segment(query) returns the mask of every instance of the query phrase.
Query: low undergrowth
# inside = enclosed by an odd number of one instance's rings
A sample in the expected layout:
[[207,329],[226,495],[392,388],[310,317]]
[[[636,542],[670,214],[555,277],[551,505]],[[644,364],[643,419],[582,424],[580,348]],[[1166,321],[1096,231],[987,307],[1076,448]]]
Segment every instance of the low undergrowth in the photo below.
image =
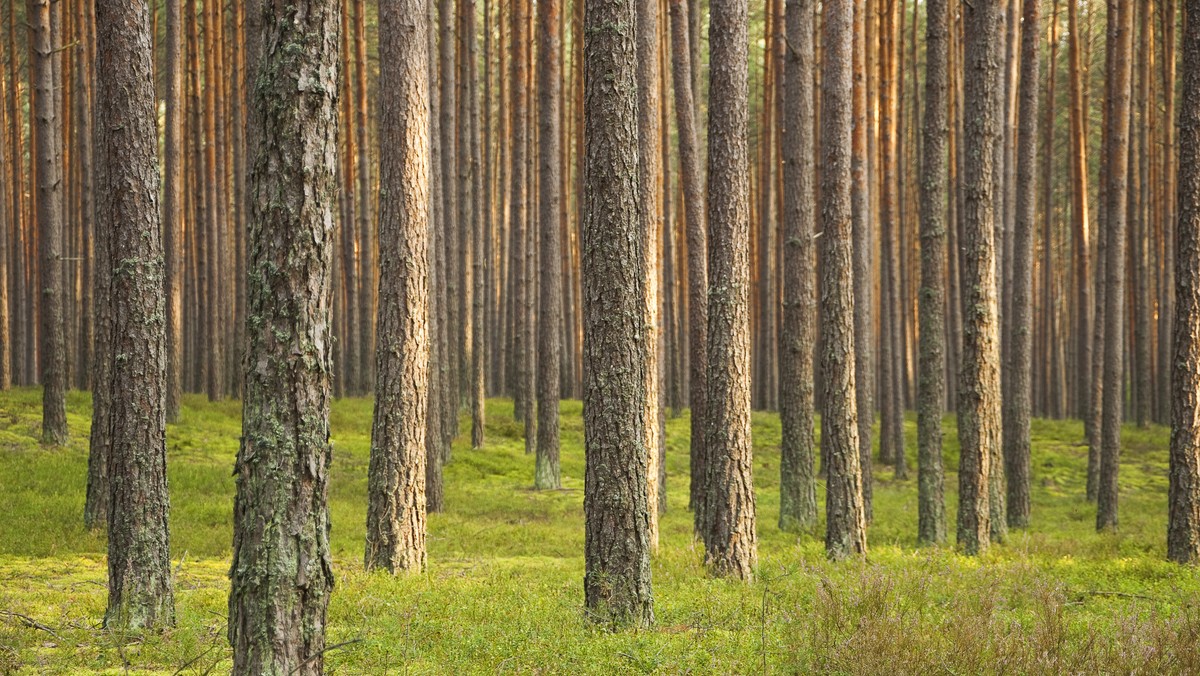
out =
[[[533,466],[507,400],[489,400],[486,448],[471,451],[467,434],[460,435],[445,473],[447,510],[429,517],[429,572],[402,578],[362,571],[371,401],[336,401],[332,418],[334,453],[330,498],[336,585],[330,607],[327,670],[334,674],[425,673],[953,673],[1200,673],[1200,575],[1164,561],[1168,430],[1126,429],[1121,470],[1121,527],[1118,533],[1094,533],[1094,507],[1082,499],[1087,452],[1078,423],[1037,420],[1033,427],[1033,525],[978,559],[959,556],[951,547],[916,547],[916,481],[893,481],[890,468],[876,467],[875,516],[867,561],[829,564],[819,534],[789,535],[778,531],[778,416],[755,413],[754,431],[760,558],[757,580],[750,585],[706,577],[687,511],[687,414],[668,420],[668,509],[653,567],[656,623],[652,630],[610,633],[590,625],[582,613],[583,471],[581,404],[570,400],[561,405],[563,490],[532,491]],[[18,389],[0,397],[0,673],[225,673],[231,664],[225,638],[233,485],[231,470],[240,430],[240,403],[187,398],[182,422],[169,428],[172,544],[176,568],[178,623],[170,630],[128,636],[98,628],[105,604],[105,538],[82,527],[90,403],[86,394],[72,393],[68,402],[71,442],[62,450],[39,447],[40,390]],[[948,515],[955,514],[957,444],[952,415],[946,421]],[[915,465],[915,432],[911,419],[907,433],[910,468]]]

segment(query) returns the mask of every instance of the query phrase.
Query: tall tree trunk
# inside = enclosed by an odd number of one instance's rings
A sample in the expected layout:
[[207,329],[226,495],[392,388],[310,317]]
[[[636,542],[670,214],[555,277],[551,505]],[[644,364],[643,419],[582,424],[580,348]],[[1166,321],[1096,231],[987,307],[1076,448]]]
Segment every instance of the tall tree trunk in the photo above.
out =
[[207,316],[204,350],[206,371],[205,390],[210,401],[218,401],[224,397],[224,349],[222,311],[221,280],[225,263],[221,248],[223,224],[220,202],[222,192],[219,185],[218,161],[217,120],[219,116],[217,91],[220,86],[217,65],[218,42],[216,36],[213,3],[205,3],[203,9],[203,27],[204,73],[203,146],[205,179],[204,192],[206,219],[204,241],[206,248],[205,264],[206,268],[207,305],[205,311]]
[[[1032,276],[1033,246],[1036,212],[1037,145],[1039,68],[1038,43],[1040,36],[1039,0],[1023,0],[1021,47],[1021,65],[1017,143],[1016,214],[1012,253],[1013,284],[1011,313],[1006,318],[1010,323],[1009,363],[1007,369],[1010,391],[1005,400],[1004,466],[1007,486],[1006,514],[1008,527],[1028,528],[1030,504],[1030,430],[1032,371]],[[1052,312],[1050,308],[1043,308],[1044,313]]]
[[1182,87],[1179,110],[1178,157],[1178,221],[1176,231],[1175,331],[1172,379],[1172,428],[1170,452],[1169,519],[1167,538],[1168,559],[1181,563],[1200,562],[1200,51],[1194,48],[1200,42],[1200,0],[1186,0],[1183,43],[1193,48],[1183,50]]
[[696,124],[688,17],[688,0],[670,0],[671,37],[673,82],[686,232],[687,265],[688,381],[690,414],[690,482],[689,505],[694,512],[694,529],[697,534],[703,535],[704,488],[708,455],[705,451],[707,350],[707,228],[705,222],[705,195],[702,182]]
[[[646,342],[646,402],[644,427],[648,457],[648,499],[650,506],[650,537],[652,549],[658,547],[659,439],[662,423],[659,404],[660,389],[658,344],[660,339],[659,310],[659,276],[660,242],[663,219],[663,168],[661,159],[661,73],[659,68],[660,30],[657,4],[644,0],[638,3],[637,22],[639,187],[641,191],[639,219],[645,252],[643,273],[645,277],[643,312],[645,328],[642,334]],[[545,182],[547,178],[543,173],[540,181]]]
[[361,392],[369,391],[374,383],[375,347],[375,330],[374,326],[376,278],[375,234],[373,230],[369,131],[368,124],[369,96],[367,78],[367,39],[365,27],[366,0],[355,0],[354,33],[355,58],[354,62],[355,124],[357,168],[356,174],[358,182],[355,214],[358,220],[357,231],[359,238],[359,349],[358,380]]
[[1097,522],[1097,530],[1115,529],[1117,525],[1118,469],[1120,450],[1120,431],[1123,415],[1123,382],[1126,222],[1128,157],[1131,81],[1131,58],[1134,3],[1124,0],[1108,0],[1109,20],[1115,22],[1115,31],[1111,32],[1108,48],[1113,53],[1112,68],[1108,73],[1110,112],[1108,130],[1110,135],[1106,157],[1108,168],[1106,198],[1107,257],[1105,275],[1105,346],[1103,404]]
[[[1148,144],[1151,96],[1150,92],[1153,25],[1148,19],[1152,9],[1148,0],[1139,4],[1139,46],[1136,52],[1137,86],[1133,93],[1137,98],[1131,109],[1137,120],[1136,129],[1130,121],[1130,185],[1128,189],[1127,207],[1130,222],[1128,226],[1133,243],[1131,254],[1134,303],[1133,329],[1134,337],[1133,353],[1134,415],[1138,427],[1148,428],[1153,412],[1154,391],[1152,387],[1153,366],[1151,362],[1151,323],[1149,235],[1149,149]],[[1133,156],[1136,151],[1136,164]]]
[[459,369],[460,357],[458,353],[459,309],[459,289],[457,252],[459,247],[459,201],[458,160],[460,151],[458,141],[455,29],[456,25],[455,0],[440,0],[440,43],[439,47],[440,93],[439,123],[442,172],[441,194],[442,210],[441,222],[443,251],[438,254],[444,264],[439,279],[444,275],[444,294],[441,313],[445,319],[444,330],[445,338],[440,356],[444,363],[442,389],[443,458],[448,457],[452,439],[457,435],[459,402]]
[[443,505],[443,487],[442,460],[446,454],[445,416],[448,378],[445,357],[447,348],[444,227],[445,221],[442,207],[441,192],[445,178],[442,173],[440,141],[440,97],[436,95],[439,62],[433,58],[437,52],[437,0],[428,0],[427,10],[428,42],[427,54],[429,87],[430,125],[430,220],[428,276],[430,291],[428,296],[430,329],[429,334],[429,382],[426,442],[426,507],[428,512],[441,512]]
[[430,144],[427,15],[423,0],[400,0],[380,3],[380,163],[381,199],[379,211],[380,251],[380,289],[374,411],[368,487],[369,493],[365,563],[367,569],[382,568],[392,572],[424,570],[426,559],[426,419],[430,387],[429,278]]
[[851,180],[853,7],[851,0],[825,0],[823,7],[823,51],[821,119],[821,238],[822,289],[821,356],[824,387],[821,442],[827,463],[826,506],[827,519],[825,545],[828,557],[836,560],[866,554],[867,544],[859,450],[854,352],[854,306],[852,272],[852,222],[850,184]]
[[874,388],[875,365],[874,354],[874,277],[872,261],[873,239],[869,164],[870,160],[869,139],[874,137],[868,132],[868,81],[866,25],[868,12],[865,0],[854,0],[852,112],[851,181],[852,231],[854,251],[855,373],[862,486],[865,519],[869,524],[873,518],[872,425],[875,419]]
[[1070,107],[1069,119],[1071,147],[1070,156],[1073,252],[1072,281],[1075,291],[1074,316],[1073,321],[1075,350],[1074,375],[1075,400],[1077,404],[1075,415],[1084,420],[1086,427],[1091,427],[1091,392],[1090,381],[1093,346],[1091,340],[1092,315],[1091,280],[1089,250],[1090,246],[1087,145],[1084,115],[1081,55],[1077,1],[1068,1],[1068,32]]
[[99,3],[96,8],[97,48],[97,146],[100,174],[98,229],[109,232],[108,269],[111,273],[106,341],[116,358],[98,386],[106,389],[110,407],[108,419],[108,560],[109,594],[105,627],[137,630],[174,624],[173,586],[169,547],[166,448],[166,416],[167,362],[164,289],[164,255],[158,199],[159,185],[155,97],[149,2]]
[[43,385],[43,444],[65,445],[68,435],[65,406],[67,381],[64,335],[62,235],[63,223],[63,187],[60,146],[62,131],[59,109],[55,104],[55,71],[62,54],[54,50],[51,37],[51,0],[27,0],[27,21],[30,27],[31,79],[33,90],[31,113],[35,121],[36,205],[37,240],[39,249],[38,286],[40,297],[40,347],[41,381]]
[[944,0],[934,0],[926,4],[926,106],[923,133],[923,161],[921,187],[921,290],[918,297],[920,346],[918,413],[918,541],[925,544],[942,544],[946,538],[942,444],[942,417],[945,388],[944,346],[944,266],[946,258],[946,237],[944,204],[946,200],[946,105],[948,17]]
[[185,221],[183,208],[184,182],[183,163],[184,126],[183,73],[182,68],[183,50],[180,0],[166,0],[166,116],[164,128],[163,224],[165,250],[167,365],[166,408],[168,421],[179,421],[182,393],[183,325],[182,269],[184,228],[193,226]]
[[556,489],[561,487],[559,464],[559,431],[558,408],[560,393],[560,380],[562,301],[561,271],[557,263],[561,260],[561,196],[560,165],[562,158],[560,151],[561,61],[561,36],[559,32],[560,7],[557,0],[541,0],[538,4],[538,70],[540,169],[539,191],[540,251],[541,256],[538,334],[537,397],[537,449],[535,475],[535,487],[539,489]]
[[706,561],[716,575],[732,575],[749,581],[756,563],[757,537],[751,470],[749,315],[749,203],[747,167],[747,110],[748,8],[746,0],[712,0],[710,24],[710,83],[708,181],[709,268],[708,347],[706,454]]
[[[527,28],[528,0],[512,0],[513,6],[511,59],[512,65],[510,94],[512,98],[511,161],[510,179],[511,185],[509,224],[511,238],[509,275],[512,321],[510,322],[512,351],[510,357],[513,365],[511,383],[514,401],[514,415],[519,420],[526,420],[532,413],[534,392],[525,390],[525,362],[524,328],[528,318],[524,313],[527,295],[530,291],[525,283],[525,257],[527,213],[527,164],[526,153],[529,145],[527,100],[526,96],[527,38],[524,33]],[[531,453],[536,443],[531,423],[526,425],[526,452]]]
[[[335,181],[339,22],[337,0],[293,0],[288,3],[264,3],[250,14],[260,33],[251,32],[249,53],[253,86],[248,122],[250,206],[248,228],[248,326],[262,328],[248,332],[242,438],[235,468],[237,480],[229,610],[229,635],[236,673],[322,673],[327,605],[334,578],[329,548],[328,475],[330,463],[329,410],[331,396],[330,301]],[[310,86],[297,89],[296,82],[310,82]]]
[[959,385],[959,432],[961,451],[959,473],[958,544],[965,553],[973,555],[987,549],[991,536],[989,481],[993,455],[1001,452],[1000,349],[996,291],[994,170],[993,151],[999,130],[1000,56],[1003,16],[998,0],[978,0],[963,7],[965,36],[964,111],[975,111],[964,119],[964,149],[963,260],[962,279],[964,316],[963,359]]
[[[490,223],[490,202],[486,208],[484,202],[491,199],[490,181],[483,154],[487,152],[488,144],[482,144],[479,82],[476,49],[477,42],[476,33],[475,0],[463,0],[467,6],[464,12],[466,54],[470,121],[470,136],[472,172],[472,196],[471,259],[472,271],[470,359],[468,390],[472,419],[471,433],[472,447],[477,449],[483,447],[484,439],[486,386],[485,381],[485,278],[488,261],[484,251],[485,229]],[[488,187],[487,197],[484,191],[485,182]],[[489,216],[485,219],[485,207]]]
[[1171,414],[1171,370],[1173,366],[1168,356],[1172,353],[1176,296],[1174,271],[1176,267],[1175,254],[1175,231],[1177,214],[1176,111],[1175,91],[1176,75],[1176,0],[1165,0],[1162,4],[1163,42],[1162,83],[1164,98],[1164,109],[1162,131],[1163,141],[1161,174],[1165,188],[1162,192],[1162,218],[1163,259],[1157,268],[1163,272],[1160,299],[1158,334],[1160,422],[1169,423]]
[[786,7],[787,42],[790,46],[785,61],[784,107],[782,152],[784,180],[784,252],[783,323],[779,338],[781,342],[781,382],[780,415],[782,430],[780,469],[780,507],[779,528],[789,532],[804,532],[817,524],[813,423],[813,349],[816,330],[814,230],[813,63],[813,24],[814,10],[811,0],[790,0]]
[[647,450],[645,446],[646,352],[642,335],[644,306],[643,239],[640,235],[638,173],[635,12],[633,0],[587,0],[585,12],[585,126],[586,154],[584,183],[583,268],[585,335],[584,353],[585,515],[585,602],[591,617],[601,624],[647,626],[654,621],[650,570],[649,505],[647,501]]
[[883,4],[882,25],[882,51],[880,66],[880,149],[882,182],[879,193],[881,236],[881,323],[879,372],[881,393],[880,459],[886,463],[898,463],[897,457],[904,452],[903,429],[903,403],[900,389],[896,386],[900,361],[898,346],[899,303],[898,244],[899,216],[895,204],[897,192],[896,159],[898,143],[897,137],[898,89],[895,82],[897,73],[895,41],[896,37],[896,0],[880,0]]

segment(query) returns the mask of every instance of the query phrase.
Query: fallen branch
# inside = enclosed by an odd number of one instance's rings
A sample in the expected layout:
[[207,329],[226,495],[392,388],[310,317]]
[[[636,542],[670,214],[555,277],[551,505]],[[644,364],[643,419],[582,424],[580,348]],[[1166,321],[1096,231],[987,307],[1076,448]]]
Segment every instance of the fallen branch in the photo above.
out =
[[0,610],[0,615],[17,619],[21,621],[27,627],[47,632],[57,639],[61,641],[62,639],[56,631],[50,627],[41,623],[29,616],[16,612],[5,610]]

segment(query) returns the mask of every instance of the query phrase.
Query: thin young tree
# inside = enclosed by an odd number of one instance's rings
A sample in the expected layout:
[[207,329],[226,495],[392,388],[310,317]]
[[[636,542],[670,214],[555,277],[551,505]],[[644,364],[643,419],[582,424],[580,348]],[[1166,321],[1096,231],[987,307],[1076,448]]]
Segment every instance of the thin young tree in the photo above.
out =
[[167,360],[164,285],[164,256],[159,207],[159,176],[150,5],[145,1],[96,4],[96,149],[99,173],[97,225],[109,233],[109,316],[107,341],[114,356],[106,380],[95,385],[106,390],[110,406],[107,423],[108,471],[108,560],[109,594],[105,623],[108,628],[145,629],[174,624],[173,578],[169,550],[166,433]]
[[688,398],[690,409],[690,479],[689,504],[694,512],[694,528],[696,533],[702,535],[705,469],[707,456],[704,449],[707,358],[707,232],[705,221],[705,197],[701,174],[697,134],[689,28],[688,0],[670,0],[670,12],[673,83],[686,233],[687,269],[687,292]]
[[827,464],[826,505],[827,520],[825,542],[827,555],[834,561],[866,553],[867,545],[859,450],[854,352],[853,243],[850,186],[851,181],[853,4],[851,0],[824,0],[822,16],[822,92],[820,116],[821,134],[821,249],[822,279],[821,366],[823,381],[821,445]]
[[635,15],[634,0],[586,0],[584,21],[585,119],[584,209],[582,263],[584,339],[585,531],[585,604],[596,623],[648,627],[654,619],[650,564],[649,511],[647,484],[648,458],[644,425],[646,353],[643,337],[643,240],[640,236],[639,214]]
[[1030,431],[1032,366],[1033,281],[1032,277],[1033,245],[1036,211],[1036,197],[1039,67],[1040,16],[1038,0],[1023,0],[1018,113],[1015,227],[1012,252],[1012,303],[1007,320],[1009,324],[1009,363],[1006,368],[1009,390],[1005,400],[1003,450],[1007,489],[1006,510],[1007,525],[1014,528],[1028,528],[1030,505]]
[[782,428],[779,528],[791,532],[807,531],[817,524],[817,516],[813,421],[813,353],[816,331],[814,229],[815,211],[813,177],[814,170],[813,121],[813,27],[814,9],[811,0],[788,0],[785,11],[788,48],[784,63],[784,100],[782,124],[784,262],[783,321],[780,336],[780,417]]
[[368,570],[379,568],[392,572],[424,570],[426,559],[426,445],[428,400],[430,396],[428,273],[430,191],[430,145],[427,16],[422,0],[402,0],[380,4],[380,165],[381,197],[379,206],[380,272],[375,391],[370,465],[365,565]]
[[32,110],[35,164],[35,198],[38,251],[37,280],[40,347],[38,353],[41,367],[43,428],[42,442],[51,445],[65,445],[68,435],[65,400],[67,383],[64,326],[62,242],[63,238],[63,188],[60,146],[62,130],[59,108],[55,105],[56,73],[62,53],[55,50],[51,36],[51,0],[27,0],[26,8],[31,58]]
[[[1183,49],[1182,89],[1179,105],[1178,152],[1178,219],[1176,231],[1176,290],[1172,384],[1172,430],[1171,437],[1167,553],[1170,560],[1182,563],[1200,563],[1200,245],[1200,49]],[[1186,0],[1183,43],[1194,46],[1200,42],[1200,0]]]
[[1111,70],[1108,74],[1110,116],[1108,123],[1107,181],[1105,203],[1107,238],[1105,273],[1105,335],[1104,380],[1102,410],[1100,468],[1097,497],[1097,531],[1116,529],[1118,519],[1118,473],[1120,450],[1120,432],[1123,415],[1125,284],[1128,169],[1132,66],[1132,47],[1134,3],[1127,0],[1108,0],[1109,21],[1115,22],[1114,30],[1110,31],[1108,49],[1112,53]]
[[920,216],[921,290],[918,296],[920,349],[918,391],[918,541],[923,544],[942,544],[946,538],[942,428],[945,393],[945,290],[946,230],[944,205],[946,201],[946,110],[948,31],[948,14],[945,0],[928,0],[926,4],[926,41],[925,118],[922,132],[923,152],[920,191]]
[[989,479],[993,455],[1001,452],[1000,348],[995,257],[994,149],[1000,125],[998,118],[1001,84],[1000,41],[1003,37],[1003,12],[999,0],[979,0],[963,6],[964,55],[963,92],[964,111],[976,111],[964,117],[962,138],[964,151],[962,237],[963,350],[959,384],[958,409],[960,448],[957,538],[959,547],[969,555],[978,554],[989,547],[991,537]]
[[756,519],[751,469],[750,389],[749,228],[749,184],[747,167],[748,81],[748,0],[714,0],[710,6],[710,80],[708,170],[709,284],[708,289],[708,358],[706,419],[706,496],[704,505],[706,561],[713,573],[751,580],[757,557]]
[[560,379],[562,302],[561,253],[561,170],[562,156],[560,149],[561,115],[561,37],[559,33],[560,7],[557,0],[541,0],[538,4],[538,71],[540,170],[539,190],[540,254],[542,263],[540,267],[537,368],[537,445],[534,487],[541,489],[560,489],[558,406],[560,395]]
[[248,120],[248,321],[242,440],[234,469],[237,481],[228,623],[235,673],[322,673],[328,599],[333,583],[327,498],[330,460],[329,409],[331,398],[330,307],[336,163],[339,23],[337,0],[262,1],[251,13],[250,59],[251,91]]

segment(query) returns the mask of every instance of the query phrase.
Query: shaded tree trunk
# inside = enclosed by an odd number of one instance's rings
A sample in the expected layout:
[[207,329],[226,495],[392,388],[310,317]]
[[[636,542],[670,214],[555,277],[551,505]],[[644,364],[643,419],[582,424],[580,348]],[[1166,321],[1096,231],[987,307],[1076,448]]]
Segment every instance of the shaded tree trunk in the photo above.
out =
[[167,371],[166,401],[167,419],[172,422],[179,421],[182,394],[183,334],[183,288],[182,269],[184,228],[189,226],[184,218],[183,199],[184,193],[183,152],[185,130],[184,126],[183,73],[182,69],[183,49],[180,0],[166,0],[166,117],[164,125],[163,227],[165,248]]
[[784,252],[783,323],[779,336],[781,361],[780,416],[782,431],[780,469],[780,508],[779,527],[788,533],[811,530],[817,523],[816,487],[813,427],[813,351],[816,331],[814,230],[813,63],[813,3],[809,0],[790,0],[786,6],[787,49],[784,65],[785,82],[782,127]]
[[[1181,563],[1200,563],[1200,49],[1183,49],[1182,88],[1179,109],[1178,158],[1178,221],[1176,231],[1176,262],[1174,340],[1174,355],[1172,377],[1172,431],[1171,435],[1167,553],[1169,559]],[[1194,46],[1200,42],[1200,0],[1186,0],[1183,43]]]
[[379,211],[380,251],[380,296],[376,362],[375,399],[368,487],[369,491],[365,563],[367,569],[382,568],[392,572],[424,570],[426,559],[426,437],[430,374],[428,304],[430,144],[427,15],[422,0],[398,0],[380,4],[380,163],[381,199]]
[[539,191],[540,251],[541,256],[538,334],[537,399],[537,449],[534,486],[539,489],[556,489],[561,487],[559,463],[559,430],[558,409],[560,394],[560,380],[562,301],[561,271],[558,264],[561,259],[561,163],[560,142],[561,120],[561,36],[559,32],[560,7],[557,0],[541,0],[538,4],[538,70],[540,169]]
[[31,114],[34,121],[34,147],[36,162],[35,195],[38,251],[37,287],[40,298],[39,310],[41,382],[43,386],[42,425],[42,443],[63,446],[68,438],[65,404],[67,382],[64,330],[62,242],[63,238],[63,188],[60,143],[62,129],[59,109],[55,104],[56,79],[54,74],[62,54],[53,49],[51,34],[51,0],[27,0],[26,20],[30,26],[31,82],[33,88]]
[[98,386],[106,389],[110,406],[108,418],[108,560],[109,594],[104,626],[137,630],[174,624],[173,576],[170,563],[166,453],[166,417],[167,361],[164,289],[164,255],[158,199],[159,183],[153,61],[149,2],[97,3],[97,140],[99,175],[98,229],[108,231],[109,304],[106,341],[115,357]]
[[942,544],[946,538],[942,436],[942,416],[945,394],[944,340],[946,233],[944,204],[946,200],[946,163],[945,144],[947,133],[946,112],[948,17],[945,0],[932,0],[926,3],[926,108],[924,121],[920,213],[921,290],[918,297],[920,348],[918,389],[918,542],[925,544]]
[[292,0],[287,3],[266,1],[249,13],[260,34],[251,31],[249,51],[253,86],[248,123],[249,158],[248,285],[248,332],[242,438],[235,467],[237,482],[229,611],[229,639],[233,649],[234,672],[320,674],[323,670],[327,606],[333,580],[329,548],[328,475],[330,462],[329,409],[331,396],[330,307],[335,180],[339,21],[337,0]]
[[[1012,307],[1008,317],[1010,342],[1008,372],[1009,393],[1005,401],[1004,465],[1007,490],[1006,510],[1007,524],[1014,528],[1028,528],[1030,503],[1030,429],[1032,374],[1032,279],[1033,245],[1036,212],[1037,138],[1040,21],[1038,0],[1023,0],[1021,46],[1021,66],[1017,142],[1016,208],[1012,255]],[[1043,312],[1049,313],[1051,308],[1043,308]]]
[[688,0],[670,0],[670,10],[673,83],[686,233],[687,292],[688,398],[690,409],[690,482],[689,505],[694,512],[694,531],[703,536],[704,490],[707,462],[705,443],[707,388],[707,278],[707,236],[705,198],[700,165],[696,121],[688,18]]
[[650,570],[649,505],[647,501],[647,450],[645,444],[646,357],[643,333],[644,239],[640,236],[638,179],[635,11],[633,0],[588,0],[585,9],[585,139],[583,251],[584,372],[585,498],[585,604],[593,620],[601,624],[648,626],[654,621]]
[[1075,348],[1074,381],[1076,407],[1075,414],[1085,421],[1085,426],[1091,428],[1091,392],[1090,381],[1093,345],[1091,341],[1092,303],[1089,251],[1090,238],[1089,219],[1087,143],[1084,117],[1081,54],[1077,2],[1068,1],[1068,32],[1070,107],[1069,117],[1070,137],[1070,156],[1073,253],[1072,282],[1075,290],[1073,327]]
[[869,171],[870,159],[868,121],[868,80],[866,26],[868,12],[865,0],[854,0],[852,112],[851,179],[852,234],[854,250],[855,374],[864,515],[868,524],[873,518],[872,425],[875,419],[874,388],[875,365],[874,354],[874,316],[872,252],[873,248],[872,217]]
[[1108,170],[1105,202],[1107,238],[1105,281],[1105,344],[1103,405],[1097,520],[1097,530],[1115,529],[1117,525],[1118,469],[1120,450],[1120,431],[1123,415],[1123,392],[1124,324],[1127,182],[1130,118],[1132,26],[1134,4],[1126,0],[1109,0],[1109,20],[1116,22],[1108,48],[1113,53],[1112,70],[1108,73],[1110,114],[1108,128],[1109,138],[1107,158]]

